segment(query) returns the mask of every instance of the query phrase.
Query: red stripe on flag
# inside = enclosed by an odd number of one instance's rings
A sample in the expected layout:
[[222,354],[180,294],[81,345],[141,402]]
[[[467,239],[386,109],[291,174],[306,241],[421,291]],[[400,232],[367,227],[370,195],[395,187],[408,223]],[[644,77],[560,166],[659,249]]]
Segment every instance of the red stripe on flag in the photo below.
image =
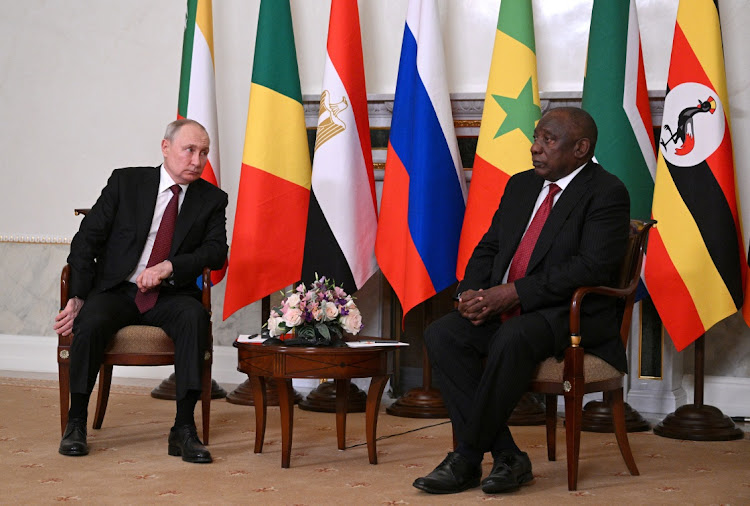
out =
[[472,171],[471,188],[467,203],[466,211],[462,228],[457,263],[457,279],[462,280],[464,276],[466,266],[476,246],[489,228],[493,216],[497,209],[506,185],[510,176],[476,154]]
[[331,11],[329,26],[335,26],[339,29],[329,31],[327,46],[329,57],[340,78],[349,97],[355,118],[372,195],[373,206],[377,209],[369,124],[363,59],[361,47],[361,33],[357,3],[349,0],[333,0]]
[[379,220],[379,231],[375,247],[376,254],[381,270],[390,283],[400,301],[404,316],[416,305],[434,295],[436,292],[428,273],[412,239],[408,224],[409,187],[410,178],[402,162],[389,143],[387,157],[388,162],[386,169],[388,181],[388,191],[383,194],[381,201],[381,212]]
[[[716,89],[710,81],[702,66],[680,26],[676,24],[675,28],[672,52],[673,57],[669,67],[668,84],[669,89],[674,89],[677,85],[688,82],[693,82],[702,84],[712,89]],[[676,54],[679,58],[674,58]]]
[[228,272],[223,315],[224,320],[239,309],[299,280],[301,275],[309,197],[309,190],[282,178],[243,163],[231,247],[231,262]]
[[682,350],[705,332],[705,328],[699,316],[692,297],[672,261],[661,238],[657,227],[651,231],[648,246],[648,258],[645,271],[648,289],[658,312],[678,351]]

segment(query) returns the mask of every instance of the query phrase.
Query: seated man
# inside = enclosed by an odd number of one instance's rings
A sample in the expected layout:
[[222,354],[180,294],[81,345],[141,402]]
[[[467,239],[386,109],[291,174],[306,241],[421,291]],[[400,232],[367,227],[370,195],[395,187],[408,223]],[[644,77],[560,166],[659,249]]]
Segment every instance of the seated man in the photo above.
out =
[[161,145],[164,161],[160,167],[136,167],[115,170],[94,206],[84,218],[72,241],[68,262],[71,267],[70,300],[55,319],[54,330],[63,335],[74,334],[70,355],[70,381],[71,403],[68,421],[59,449],[62,455],[77,456],[88,454],[86,424],[89,399],[108,343],[120,328],[136,324],[160,326],[175,343],[175,366],[177,413],[168,441],[168,453],[189,462],[205,463],[212,461],[210,454],[198,438],[193,414],[201,389],[201,363],[208,336],[210,316],[201,303],[201,294],[195,282],[204,267],[221,268],[227,256],[226,219],[227,193],[200,178],[207,160],[210,139],[204,127],[193,120],[184,119],[169,123]]
[[[479,486],[484,452],[491,452],[494,462],[491,472],[480,484],[485,493],[510,492],[533,479],[531,461],[515,444],[506,422],[529,384],[538,363],[551,356],[561,356],[569,343],[569,302],[578,286],[613,284],[624,256],[629,227],[629,195],[623,183],[592,160],[597,137],[596,125],[589,114],[578,108],[555,108],[546,113],[536,126],[531,152],[534,169],[511,176],[490,227],[473,252],[458,290],[458,308],[428,326],[424,339],[457,437],[457,446],[433,472],[413,482],[415,487],[430,493],[454,493]],[[615,300],[591,294],[583,307],[582,326],[586,351],[597,355],[621,370],[626,371],[625,352],[619,337]]]

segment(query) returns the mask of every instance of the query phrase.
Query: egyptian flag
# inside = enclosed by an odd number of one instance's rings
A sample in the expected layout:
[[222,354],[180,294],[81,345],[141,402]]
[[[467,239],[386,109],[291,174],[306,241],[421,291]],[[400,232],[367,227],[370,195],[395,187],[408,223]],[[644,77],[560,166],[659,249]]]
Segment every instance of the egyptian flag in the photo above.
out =
[[738,211],[727,93],[719,18],[716,5],[710,0],[680,1],[677,16],[659,146],[652,215],[659,222],[650,235],[646,268],[646,282],[656,308],[678,351],[682,350],[718,322],[735,313],[743,304],[743,291],[747,269]]
[[532,4],[531,0],[515,0],[501,2],[482,118],[465,216],[461,233],[456,272],[458,279],[463,279],[465,268],[476,246],[488,229],[509,178],[516,173],[532,168],[530,149],[533,142],[533,131],[541,116],[536,67],[535,44]]
[[332,0],[328,38],[312,174],[312,184],[302,274],[302,281],[309,284],[319,275],[335,280],[348,294],[357,291],[377,270],[374,248],[377,226],[377,211],[360,29],[357,1],[348,0]]
[[413,307],[454,283],[458,244],[465,207],[465,179],[459,155],[446,79],[443,47],[438,14],[434,0],[409,0],[396,87],[376,243],[376,254],[381,270],[399,298],[404,316]]
[[262,0],[260,5],[245,139],[231,248],[231,263],[228,273],[223,315],[225,319],[239,309],[299,280],[301,275],[311,180],[311,169],[289,0]]
[[[211,0],[188,0],[186,23],[184,33],[178,104],[178,119],[188,118],[199,122],[205,127],[209,135],[211,144],[207,162],[201,177],[220,188],[219,142],[215,86],[212,8]],[[211,280],[214,285],[224,278],[227,266],[225,262],[223,269],[211,272]]]

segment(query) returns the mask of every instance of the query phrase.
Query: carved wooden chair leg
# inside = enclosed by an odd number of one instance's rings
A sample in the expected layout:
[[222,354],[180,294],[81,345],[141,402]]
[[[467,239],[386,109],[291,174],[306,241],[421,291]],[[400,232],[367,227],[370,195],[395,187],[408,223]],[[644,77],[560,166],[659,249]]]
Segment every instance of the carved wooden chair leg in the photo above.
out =
[[556,437],[557,415],[557,395],[551,394],[545,394],[546,412],[546,433],[547,441],[548,461],[556,461]]
[[61,434],[63,436],[67,423],[70,399],[69,391],[70,389],[69,363],[65,362],[59,364],[59,388],[60,404],[61,426]]
[[573,491],[577,489],[578,468],[579,460],[583,393],[575,388],[570,395],[565,395],[565,411],[566,417],[565,421],[566,429],[568,484],[569,491]]
[[113,367],[112,365],[102,365],[99,374],[99,390],[93,426],[94,429],[100,429],[106,412],[110,392]]
[[613,421],[616,437],[621,454],[631,475],[638,476],[639,474],[629,443],[625,418],[625,412],[623,396],[623,389],[621,388],[610,392],[610,398],[613,417]]

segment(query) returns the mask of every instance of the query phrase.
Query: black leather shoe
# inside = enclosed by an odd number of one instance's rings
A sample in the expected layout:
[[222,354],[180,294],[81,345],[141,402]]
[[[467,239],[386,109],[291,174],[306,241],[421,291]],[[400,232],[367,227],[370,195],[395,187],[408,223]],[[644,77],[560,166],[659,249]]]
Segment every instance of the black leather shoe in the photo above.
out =
[[168,440],[168,454],[172,456],[181,456],[183,461],[194,463],[212,463],[212,458],[210,453],[199,439],[194,425],[185,425],[178,427],[172,427]]
[[80,418],[72,418],[68,420],[59,448],[59,453],[66,456],[83,456],[89,454],[89,448],[87,444],[87,436],[86,419]]
[[419,489],[432,494],[447,494],[456,493],[479,486],[481,475],[481,465],[473,466],[461,455],[455,452],[450,452],[444,460],[428,475],[417,479],[413,482],[413,486]]
[[507,450],[500,453],[494,461],[491,472],[482,482],[482,491],[489,494],[508,492],[516,490],[522,485],[529,482],[533,479],[532,468],[530,460],[526,452],[519,454],[513,451]]

